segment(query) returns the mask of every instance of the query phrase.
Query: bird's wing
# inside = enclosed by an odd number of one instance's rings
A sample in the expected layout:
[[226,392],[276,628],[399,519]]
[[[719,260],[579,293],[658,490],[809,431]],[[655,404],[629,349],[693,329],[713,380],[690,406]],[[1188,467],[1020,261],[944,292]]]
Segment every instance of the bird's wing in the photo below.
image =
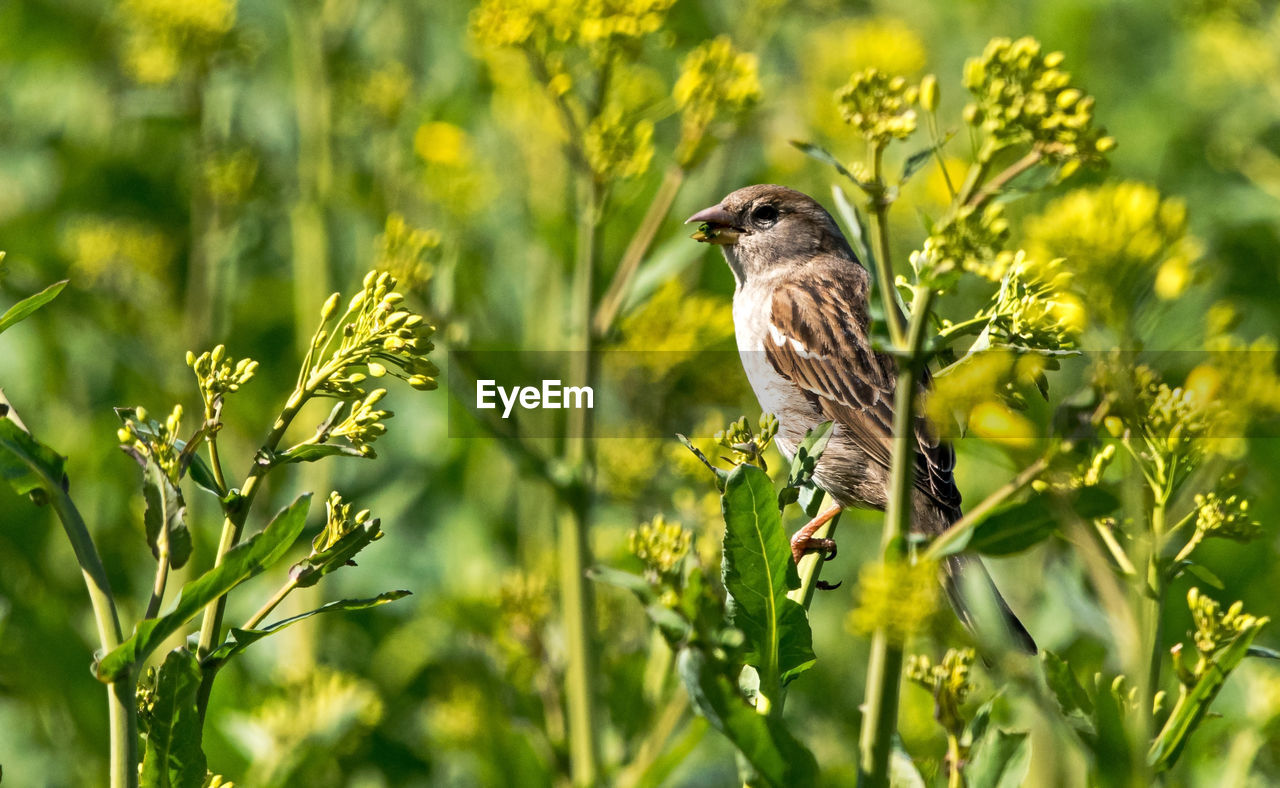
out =
[[[891,466],[894,398],[898,368],[891,356],[874,353],[869,342],[865,284],[857,282],[852,286],[834,273],[817,272],[785,283],[775,289],[772,298],[768,340],[764,343],[766,358],[778,373],[805,391],[824,416],[841,426],[846,435],[874,461],[886,468]],[[953,478],[955,455],[951,446],[934,438],[925,418],[917,418],[914,433],[916,441],[915,486],[945,508],[958,510],[961,499]],[[927,372],[921,388],[928,388]]]

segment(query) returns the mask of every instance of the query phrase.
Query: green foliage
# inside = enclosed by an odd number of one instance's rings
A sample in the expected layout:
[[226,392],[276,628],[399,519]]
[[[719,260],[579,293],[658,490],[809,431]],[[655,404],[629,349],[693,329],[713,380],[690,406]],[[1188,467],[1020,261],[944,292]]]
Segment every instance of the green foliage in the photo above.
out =
[[202,677],[200,664],[195,654],[185,646],[170,651],[156,673],[154,685],[149,691],[151,699],[147,705],[143,725],[147,733],[146,747],[142,759],[139,783],[142,788],[198,788],[205,784],[207,761],[200,745],[202,721],[197,705],[197,696]]

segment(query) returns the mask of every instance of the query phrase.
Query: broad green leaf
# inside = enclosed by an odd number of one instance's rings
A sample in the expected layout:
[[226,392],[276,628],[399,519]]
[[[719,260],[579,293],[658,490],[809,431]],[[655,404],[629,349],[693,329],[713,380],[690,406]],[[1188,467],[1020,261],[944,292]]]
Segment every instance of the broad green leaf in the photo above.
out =
[[1027,732],[1012,733],[997,729],[983,738],[965,771],[966,781],[969,788],[1022,788],[1029,769],[1031,745]]
[[131,637],[102,658],[96,666],[96,674],[101,681],[108,682],[118,679],[133,665],[138,664],[205,607],[247,579],[258,574],[283,558],[303,529],[311,497],[309,493],[300,497],[278,514],[262,532],[253,536],[227,553],[222,563],[184,585],[171,611],[159,618],[140,621]]
[[287,451],[277,454],[273,459],[273,465],[303,462],[313,462],[330,456],[347,456],[361,458],[367,457],[352,446],[346,445],[325,443],[323,444],[308,444],[295,447]]
[[272,623],[260,629],[247,629],[231,628],[229,638],[206,658],[206,668],[216,668],[259,640],[301,621],[323,613],[362,610],[382,605],[408,596],[411,592],[404,590],[396,590],[383,593],[373,598],[340,600],[327,603],[318,608]]
[[[993,556],[1007,555],[1025,550],[1052,535],[1058,525],[1051,506],[1052,498],[1047,495],[1036,495],[1025,501],[1000,508],[977,524],[967,546],[970,550]],[[1072,510],[1087,520],[1113,511],[1120,503],[1114,494],[1100,487],[1088,487],[1081,490],[1071,506]]]
[[1095,733],[1092,721],[1094,706],[1087,693],[1077,680],[1069,664],[1063,659],[1052,651],[1044,650],[1041,655],[1042,667],[1047,685],[1053,694],[1064,717],[1075,727],[1083,733],[1090,734]]
[[1190,691],[1180,697],[1164,726],[1153,743],[1148,753],[1148,762],[1157,772],[1164,771],[1173,766],[1190,737],[1204,717],[1227,677],[1249,653],[1252,642],[1267,619],[1259,619],[1257,624],[1241,633],[1227,646],[1216,652],[1200,679]]
[[0,318],[0,334],[25,319],[57,296],[67,284],[69,280],[62,280],[51,285],[39,292],[20,301],[6,311]]
[[9,418],[0,417],[0,476],[4,477],[19,495],[25,495],[39,490],[60,488],[65,485],[64,458],[48,447],[40,443]]
[[803,606],[787,597],[788,591],[799,587],[799,581],[777,504],[777,497],[767,474],[752,465],[741,465],[729,474],[722,500],[722,509],[726,526],[722,572],[725,587],[732,599],[731,622],[746,635],[747,650],[746,661],[760,670],[762,686],[773,689],[782,685],[812,665],[815,659],[809,622]]
[[167,655],[157,674],[154,706],[150,714],[139,782],[141,788],[201,788],[206,777],[207,763],[202,748],[202,722],[197,706],[197,697],[202,675],[197,657],[185,647],[178,647]]
[[825,491],[815,485],[811,484],[801,488],[798,498],[798,503],[807,516],[811,518],[817,517],[821,512],[825,496]]
[[726,736],[753,767],[764,784],[778,788],[814,785],[817,773],[817,764],[811,752],[787,730],[779,717],[760,715],[739,692],[736,683],[723,672],[727,665],[710,662],[704,653],[694,648],[682,648],[677,656],[677,669],[695,707],[714,727]]
[[159,546],[162,536],[167,539],[169,564],[175,569],[183,567],[192,553],[192,538],[186,523],[186,506],[180,489],[173,485],[166,474],[153,459],[147,458],[143,474],[143,491],[145,503],[144,523],[147,542],[155,558],[160,558]]

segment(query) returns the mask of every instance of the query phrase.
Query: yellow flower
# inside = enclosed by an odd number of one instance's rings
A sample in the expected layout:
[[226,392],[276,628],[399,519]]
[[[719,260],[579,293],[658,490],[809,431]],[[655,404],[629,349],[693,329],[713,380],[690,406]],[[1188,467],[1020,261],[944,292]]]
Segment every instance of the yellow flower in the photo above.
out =
[[936,565],[931,563],[870,563],[864,566],[859,575],[856,595],[857,605],[848,617],[848,625],[855,632],[867,634],[884,627],[892,642],[902,644],[913,635],[923,630],[937,609],[939,584]]
[[1141,183],[1123,182],[1076,190],[1049,204],[1041,215],[1028,220],[1025,227],[1028,252],[1042,259],[1065,258],[1065,265],[1084,300],[1103,323],[1114,328],[1128,325],[1148,294],[1155,292],[1163,297],[1173,297],[1186,287],[1201,247],[1187,232],[1186,206],[1179,199],[1162,199],[1155,188]]
[[908,83],[904,76],[887,74],[873,67],[852,75],[847,85],[837,92],[837,99],[843,118],[872,145],[884,145],[891,139],[906,139],[915,131],[917,115],[912,107],[918,99],[918,87]]
[[1031,422],[1002,403],[991,401],[984,401],[975,406],[969,417],[970,430],[974,436],[1014,448],[1024,448],[1035,436],[1035,431]]
[[720,36],[699,46],[684,59],[681,73],[674,87],[673,95],[682,113],[682,133],[677,158],[683,167],[691,167],[706,148],[702,143],[709,126],[720,112],[739,112],[757,102],[760,97],[757,59],[753,54],[737,52],[727,36]]
[[618,107],[610,107],[603,111],[587,128],[583,148],[588,163],[597,176],[605,180],[630,178],[642,175],[648,168],[654,155],[653,136],[654,127],[652,121],[631,119]]
[[430,122],[422,125],[415,132],[413,143],[415,153],[427,163],[452,167],[464,167],[470,163],[472,154],[469,137],[465,130],[453,124],[445,122]]

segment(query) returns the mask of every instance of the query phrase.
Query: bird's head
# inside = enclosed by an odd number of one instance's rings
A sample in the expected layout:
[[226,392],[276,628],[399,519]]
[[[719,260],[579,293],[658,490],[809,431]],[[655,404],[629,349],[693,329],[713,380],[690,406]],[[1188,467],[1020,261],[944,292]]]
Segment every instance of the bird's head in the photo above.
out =
[[767,273],[781,265],[793,265],[824,254],[856,260],[847,242],[829,213],[813,199],[802,193],[779,185],[754,185],[734,191],[717,204],[692,215],[685,223],[699,223],[702,227],[691,237],[701,242],[719,245],[740,284]]

